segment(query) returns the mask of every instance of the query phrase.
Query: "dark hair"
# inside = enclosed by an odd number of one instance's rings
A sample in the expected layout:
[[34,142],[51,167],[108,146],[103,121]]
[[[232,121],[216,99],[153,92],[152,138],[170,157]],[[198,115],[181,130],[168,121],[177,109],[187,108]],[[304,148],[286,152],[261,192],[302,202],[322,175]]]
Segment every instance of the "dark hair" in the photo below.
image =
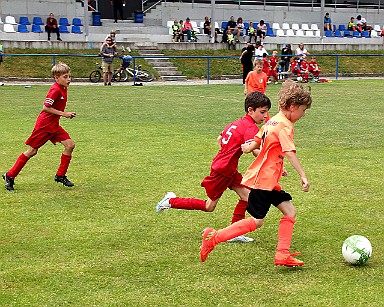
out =
[[260,20],[260,22],[259,22],[261,25],[264,24],[264,20]]
[[249,107],[253,109],[254,110],[258,109],[256,108],[267,107],[269,110],[271,107],[271,102],[269,98],[264,94],[259,92],[252,92],[248,94],[245,99],[245,112],[248,112],[248,109]]

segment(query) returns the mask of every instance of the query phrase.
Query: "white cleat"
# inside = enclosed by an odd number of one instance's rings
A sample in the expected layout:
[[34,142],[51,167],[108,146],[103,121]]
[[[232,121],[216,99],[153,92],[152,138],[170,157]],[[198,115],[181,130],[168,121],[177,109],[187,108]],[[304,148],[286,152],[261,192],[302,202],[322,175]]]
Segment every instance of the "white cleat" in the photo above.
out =
[[167,210],[171,208],[169,201],[171,198],[175,198],[176,197],[175,193],[171,192],[168,192],[161,201],[158,202],[156,206],[156,211],[157,213],[161,213],[162,211]]
[[253,242],[254,240],[253,238],[247,237],[243,235],[241,235],[239,236],[234,238],[227,241],[227,242],[231,242],[231,243],[235,242],[239,242],[246,243]]

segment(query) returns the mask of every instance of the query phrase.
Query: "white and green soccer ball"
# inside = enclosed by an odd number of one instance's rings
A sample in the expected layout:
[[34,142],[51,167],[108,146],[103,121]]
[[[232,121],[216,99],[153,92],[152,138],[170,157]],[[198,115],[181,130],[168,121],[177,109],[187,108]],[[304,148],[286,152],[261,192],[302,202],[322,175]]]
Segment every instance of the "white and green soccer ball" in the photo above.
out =
[[370,241],[366,237],[359,235],[354,235],[347,238],[344,242],[342,246],[342,254],[345,260],[346,261],[354,265],[361,265],[367,262],[370,257],[371,257],[372,253],[372,247]]

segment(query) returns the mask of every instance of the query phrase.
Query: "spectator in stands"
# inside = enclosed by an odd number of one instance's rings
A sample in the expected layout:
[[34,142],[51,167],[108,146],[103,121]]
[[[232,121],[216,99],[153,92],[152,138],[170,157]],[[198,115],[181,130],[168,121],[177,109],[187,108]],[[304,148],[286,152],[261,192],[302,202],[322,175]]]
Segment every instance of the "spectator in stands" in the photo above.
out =
[[236,48],[236,44],[234,36],[232,33],[232,30],[228,29],[227,36],[228,50],[230,50],[232,48],[234,51]]
[[287,72],[289,71],[289,67],[293,52],[292,54],[292,52],[291,45],[289,44],[286,45],[285,44],[281,52],[282,55],[281,60],[280,66],[282,67],[282,71]]
[[260,37],[260,40],[263,40],[264,39],[266,35],[267,27],[265,23],[264,24],[264,20],[260,20],[259,24],[258,25],[256,30],[257,32],[257,37]]
[[324,17],[324,30],[326,31],[328,30],[333,31],[332,20],[331,22],[330,14],[327,12]]
[[[205,17],[204,25],[203,25],[204,27],[203,32],[204,30],[204,34],[206,34],[210,36],[211,34],[211,30],[212,28],[211,23],[211,19],[208,18],[208,16]],[[215,28],[215,41],[213,42],[217,43],[218,42],[217,39],[218,29]]]
[[241,65],[242,63],[243,77],[243,84],[245,84],[245,80],[249,72],[251,72],[253,69],[253,58],[255,50],[255,46],[249,43],[247,43],[246,47],[245,47],[242,49],[242,53],[240,57]]
[[350,31],[356,31],[356,25],[354,19],[354,17],[351,17],[349,22],[347,26],[347,29]]
[[61,41],[58,25],[56,18],[54,18],[54,13],[51,12],[48,17],[46,23],[45,29],[48,34],[48,42],[50,39],[52,31],[54,34],[55,32],[57,36],[57,40]]
[[242,17],[239,17],[237,20],[237,21],[236,25],[237,29],[236,33],[237,37],[236,41],[239,42],[240,40],[240,36],[242,36],[246,35],[246,32],[245,25],[244,25]]
[[359,14],[356,18],[356,30],[360,32],[361,33],[363,31],[369,31],[369,33],[372,29],[372,27],[367,25],[367,22],[365,18],[364,18],[360,15]]
[[110,37],[106,39],[106,45],[103,45],[103,48],[101,53],[102,55],[102,59],[103,75],[104,85],[111,85],[111,82],[113,70],[113,58],[117,55],[116,50],[113,46],[113,43],[111,38]]
[[303,42],[302,44],[301,42],[298,46],[298,48],[296,50],[295,54],[299,57],[301,58],[303,55],[308,55],[310,54],[304,46]]
[[182,29],[182,33],[187,35],[188,42],[191,42],[191,33],[193,30],[192,23],[191,25],[190,19],[191,18],[187,17]]
[[1,40],[0,43],[0,67],[3,61],[3,58],[4,48],[2,44],[1,45]]
[[225,32],[228,32],[228,30],[232,30],[231,31],[233,35],[237,35],[237,23],[235,21],[233,16],[231,16],[230,19],[227,24],[227,31]]
[[311,61],[309,63],[308,70],[313,76],[313,81],[315,82],[319,82],[319,75],[321,70],[317,63],[316,58],[316,56],[312,56]]
[[180,19],[179,24],[180,35],[179,35],[181,43],[182,42],[184,42],[184,35],[182,31],[184,26],[183,22],[184,23],[182,19],[181,21]]
[[177,20],[175,20],[173,25],[172,26],[172,34],[173,32],[172,42],[180,42],[180,38],[181,30],[179,26],[179,24]]
[[269,54],[265,48],[264,47],[262,42],[261,41],[257,41],[255,45],[255,55],[256,59],[262,59],[265,52],[265,55],[266,53],[268,57],[269,55]]
[[251,43],[252,40],[252,36],[253,37],[256,44],[257,39],[256,33],[256,29],[254,27],[253,22],[250,22],[249,26],[248,31],[249,40],[248,43]]
[[113,5],[114,19],[114,23],[117,23],[117,13],[119,10],[119,13],[122,21],[123,20],[124,20],[123,12],[123,8],[126,4],[126,1],[124,0],[110,0],[110,4]]

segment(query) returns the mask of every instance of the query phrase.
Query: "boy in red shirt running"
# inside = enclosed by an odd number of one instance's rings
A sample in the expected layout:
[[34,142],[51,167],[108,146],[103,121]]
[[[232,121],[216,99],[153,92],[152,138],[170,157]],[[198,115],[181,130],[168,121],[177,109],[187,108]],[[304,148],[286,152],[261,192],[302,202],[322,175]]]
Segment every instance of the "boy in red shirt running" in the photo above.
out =
[[278,52],[277,51],[273,51],[272,55],[269,60],[269,64],[270,68],[269,77],[273,77],[275,85],[276,84],[278,84],[278,76],[277,72],[278,64],[279,60],[277,56]]
[[256,59],[254,63],[254,70],[248,73],[248,74],[245,80],[245,85],[244,94],[246,95],[249,93],[257,91],[262,93],[265,94],[268,80],[268,76],[263,71],[263,60],[259,59]]
[[[242,176],[238,170],[238,163],[242,153],[241,145],[248,142],[251,142],[259,130],[256,124],[260,124],[264,121],[268,119],[271,103],[268,97],[259,92],[252,92],[245,98],[245,116],[226,126],[217,139],[221,148],[213,160],[210,175],[204,178],[201,184],[206,189],[207,200],[203,200],[194,198],[179,198],[172,192],[168,192],[162,200],[156,205],[156,212],[160,213],[165,210],[170,209],[199,210],[209,212],[213,212],[221,196],[227,188],[233,190],[239,195],[240,199],[233,213],[232,223],[233,223],[245,218],[249,189],[241,184]],[[232,241],[249,242],[254,240],[243,236]]]
[[301,177],[301,183],[304,193],[309,190],[310,184],[297,157],[295,145],[293,141],[294,129],[293,124],[304,116],[306,109],[310,108],[312,101],[309,90],[304,90],[302,85],[291,80],[287,80],[283,84],[279,94],[279,113],[273,117],[262,127],[252,143],[242,145],[243,152],[248,153],[260,147],[260,152],[245,174],[242,183],[250,189],[247,211],[253,216],[234,223],[226,228],[217,231],[212,228],[206,228],[203,232],[203,237],[200,249],[200,258],[203,263],[216,245],[220,243],[255,230],[263,225],[264,219],[272,204],[282,212],[283,216],[280,221],[278,233],[278,242],[274,261],[275,265],[289,266],[304,266],[304,262],[292,257],[300,253],[290,254],[290,248],[296,214],[296,210],[291,201],[291,195],[281,189],[279,182],[281,177],[285,173],[283,163],[285,156]]
[[75,146],[69,135],[59,124],[59,120],[61,116],[72,119],[76,116],[76,112],[64,112],[67,101],[67,89],[71,80],[71,74],[70,67],[63,63],[59,63],[52,67],[52,74],[56,81],[51,87],[46,96],[42,110],[38,117],[33,131],[30,137],[26,140],[25,144],[30,146],[27,150],[19,156],[12,168],[7,172],[2,175],[5,182],[5,188],[9,191],[14,191],[14,180],[30,158],[37,154],[39,148],[44,145],[47,141],[51,141],[54,145],[58,142],[62,143],[64,147],[64,151],[61,157],[61,162],[56,174],[54,181],[62,183],[64,186],[71,187],[75,185],[65,176],[70,162],[72,153]]

